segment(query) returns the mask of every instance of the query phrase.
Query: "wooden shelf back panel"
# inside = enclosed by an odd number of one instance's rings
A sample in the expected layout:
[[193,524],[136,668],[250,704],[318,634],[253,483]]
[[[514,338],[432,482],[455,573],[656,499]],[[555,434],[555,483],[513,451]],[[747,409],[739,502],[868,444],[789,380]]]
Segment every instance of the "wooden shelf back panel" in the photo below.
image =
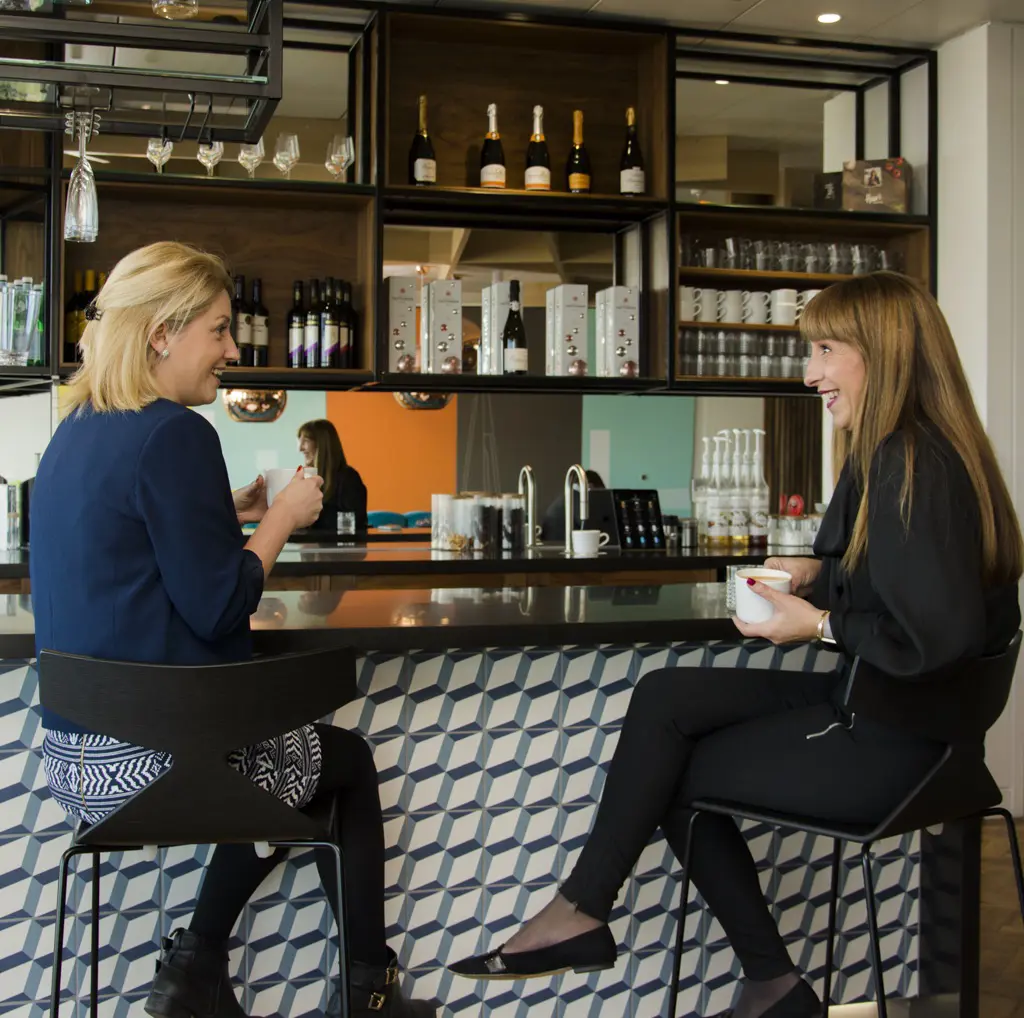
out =
[[270,314],[270,365],[281,369],[287,362],[287,339],[285,317],[292,304],[292,283],[299,278],[305,282],[307,301],[309,279],[331,276],[347,280],[353,285],[353,302],[361,323],[359,366],[372,369],[373,331],[372,202],[361,209],[335,208],[278,208],[257,203],[243,207],[177,195],[172,203],[155,191],[147,194],[140,189],[130,198],[100,189],[101,226],[97,242],[89,245],[65,245],[64,301],[70,295],[74,271],[90,268],[108,272],[119,259],[138,247],[161,240],[178,240],[222,256],[231,273],[245,275],[249,295],[253,277],[262,278],[264,302]]
[[639,136],[648,172],[648,190],[660,198],[667,198],[664,132],[656,128],[665,120],[665,37],[653,34],[584,30],[402,14],[391,18],[388,65],[388,184],[399,185],[408,183],[408,150],[417,126],[417,97],[427,94],[429,125],[438,165],[438,183],[444,187],[479,186],[479,151],[486,128],[486,107],[496,102],[510,188],[522,188],[534,104],[545,107],[545,132],[551,157],[553,190],[565,190],[565,164],[572,140],[572,111],[578,107],[584,111],[584,137],[593,168],[592,192],[618,195],[620,160],[625,137],[625,112],[628,105],[637,108]]

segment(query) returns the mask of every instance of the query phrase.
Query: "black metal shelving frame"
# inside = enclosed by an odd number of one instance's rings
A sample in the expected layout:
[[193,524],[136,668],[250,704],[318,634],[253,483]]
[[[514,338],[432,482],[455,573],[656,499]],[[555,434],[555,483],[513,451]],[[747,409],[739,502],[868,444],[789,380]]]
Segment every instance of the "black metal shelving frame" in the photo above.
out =
[[[937,54],[931,50],[796,37],[681,28],[622,19],[569,16],[446,7],[442,10],[368,0],[304,0],[303,6],[353,14],[350,23],[284,16],[284,28],[348,29],[359,36],[347,50],[363,58],[349,63],[350,104],[360,97],[350,123],[357,140],[357,185],[294,181],[233,181],[187,176],[96,172],[100,186],[119,184],[159,188],[204,188],[243,201],[245,195],[260,195],[268,201],[368,199],[373,201],[375,225],[374,273],[364,314],[374,315],[374,368],[361,371],[235,368],[225,377],[224,385],[367,391],[532,392],[772,396],[806,393],[800,380],[677,378],[677,283],[680,277],[678,239],[680,214],[695,211],[722,217],[723,223],[753,215],[793,222],[834,218],[838,227],[866,223],[929,228],[930,280],[935,281],[937,189]],[[484,192],[468,188],[390,186],[382,177],[386,144],[387,27],[390,19],[404,14],[617,31],[641,32],[664,37],[671,58],[666,63],[666,168],[670,194],[663,198]],[[669,310],[665,336],[651,336],[649,310],[642,312],[647,354],[643,377],[623,379],[394,374],[387,371],[383,275],[384,229],[390,225],[474,226],[494,229],[602,232],[617,235],[630,230],[644,231],[641,288],[649,301],[649,231],[664,223],[668,249]],[[921,65],[928,67],[928,213],[904,216],[756,206],[717,206],[677,201],[675,194],[675,86],[678,78],[721,78],[774,86],[850,90],[856,95],[856,158],[864,154],[865,93],[883,83],[889,87],[889,152],[900,153],[900,85],[903,74]],[[46,168],[0,169],[0,190],[9,176],[33,177],[47,193],[46,244],[47,332],[51,367],[0,369],[0,385],[49,384],[69,374],[70,368],[60,367],[61,265],[62,146],[53,143],[48,141]],[[720,64],[720,69],[687,70],[679,61]],[[650,364],[652,352],[663,353],[663,363]]]

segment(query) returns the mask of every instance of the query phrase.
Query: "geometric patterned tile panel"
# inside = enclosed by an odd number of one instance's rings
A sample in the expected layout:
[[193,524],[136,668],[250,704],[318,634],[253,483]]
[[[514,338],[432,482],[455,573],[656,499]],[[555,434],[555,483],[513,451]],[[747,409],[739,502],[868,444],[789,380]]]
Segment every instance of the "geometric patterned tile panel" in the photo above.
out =
[[[480,984],[452,977],[444,967],[449,961],[498,945],[546,902],[571,869],[590,829],[633,688],[643,674],[663,667],[747,667],[822,672],[833,666],[836,656],[813,647],[773,648],[726,640],[713,643],[610,645],[364,655],[358,663],[358,697],[331,720],[368,738],[379,774],[386,838],[386,916],[390,945],[398,952],[407,993],[444,1003],[443,1015],[491,1018],[652,1018],[665,1014],[679,904],[679,865],[659,831],[618,896],[611,924],[621,952],[612,971],[518,984]],[[71,826],[46,791],[39,750],[41,738],[35,670],[24,663],[0,662],[0,1018],[42,1018],[49,993],[57,869]],[[335,955],[333,919],[322,893],[312,853],[300,851],[270,875],[247,907],[231,944],[231,965],[240,998],[251,1013],[295,1018],[322,1014]],[[160,935],[189,922],[210,846],[111,855],[102,865],[100,982],[102,1018],[140,1018]],[[781,836],[769,827],[743,826],[771,906],[796,963],[821,987],[831,844],[813,836]],[[916,991],[917,862],[921,844],[915,835],[879,845],[874,865],[888,992],[911,997]],[[721,928],[694,892],[687,907],[679,1013],[714,1014],[731,1006],[740,972]],[[858,857],[852,850],[843,859],[835,1002],[870,999],[864,891]],[[87,1018],[90,865],[83,858],[69,883],[64,985],[78,1018]]]

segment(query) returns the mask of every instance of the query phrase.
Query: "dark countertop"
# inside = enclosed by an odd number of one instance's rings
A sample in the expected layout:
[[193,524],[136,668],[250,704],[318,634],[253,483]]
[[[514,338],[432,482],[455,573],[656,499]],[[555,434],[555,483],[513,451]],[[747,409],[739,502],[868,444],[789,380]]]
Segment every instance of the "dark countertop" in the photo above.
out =
[[[604,548],[595,557],[565,556],[561,544],[550,544],[515,555],[496,557],[430,550],[429,539],[420,543],[372,541],[366,544],[317,543],[288,543],[270,574],[275,577],[296,577],[330,575],[405,575],[409,576],[514,573],[593,573],[720,569],[730,565],[761,564],[766,556],[765,551],[749,554],[690,549],[676,551],[621,551],[617,548]],[[0,551],[0,579],[23,579],[29,576],[29,549]],[[809,550],[786,548],[785,554],[808,554]]]
[[[270,654],[306,649],[337,641],[360,650],[399,651],[414,649],[436,651],[463,648],[587,645],[646,642],[658,644],[725,639],[738,636],[725,607],[725,584],[671,584],[658,586],[618,586],[425,589],[421,590],[285,591],[265,594],[252,620],[257,651]],[[26,658],[34,655],[34,623],[29,595],[0,595],[0,658]]]

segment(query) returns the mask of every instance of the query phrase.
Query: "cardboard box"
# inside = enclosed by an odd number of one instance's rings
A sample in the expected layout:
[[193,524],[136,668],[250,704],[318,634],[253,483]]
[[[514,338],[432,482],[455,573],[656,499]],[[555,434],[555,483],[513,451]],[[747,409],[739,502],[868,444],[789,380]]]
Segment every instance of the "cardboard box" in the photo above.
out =
[[604,377],[633,377],[639,373],[639,291],[636,287],[614,286],[598,292],[597,297],[597,352],[598,374]]
[[508,317],[510,300],[508,282],[498,282],[484,288],[482,292],[481,305],[481,339],[477,370],[479,375],[500,375],[504,373],[503,354],[503,332]]
[[816,174],[814,207],[820,209],[895,213],[906,214],[910,209],[912,178],[912,167],[901,156],[887,159],[852,161],[846,162],[841,172]]
[[592,373],[592,366],[588,364],[587,337],[587,312],[589,293],[587,285],[564,284],[546,291],[546,375],[551,376],[582,376]]
[[416,325],[417,277],[388,277],[386,281],[388,290],[388,371],[393,372],[413,372],[417,370],[416,360],[417,346]]
[[425,289],[423,312],[421,316],[421,347],[422,371],[426,373],[460,373],[462,363],[462,303],[461,280],[440,280],[429,283]]

